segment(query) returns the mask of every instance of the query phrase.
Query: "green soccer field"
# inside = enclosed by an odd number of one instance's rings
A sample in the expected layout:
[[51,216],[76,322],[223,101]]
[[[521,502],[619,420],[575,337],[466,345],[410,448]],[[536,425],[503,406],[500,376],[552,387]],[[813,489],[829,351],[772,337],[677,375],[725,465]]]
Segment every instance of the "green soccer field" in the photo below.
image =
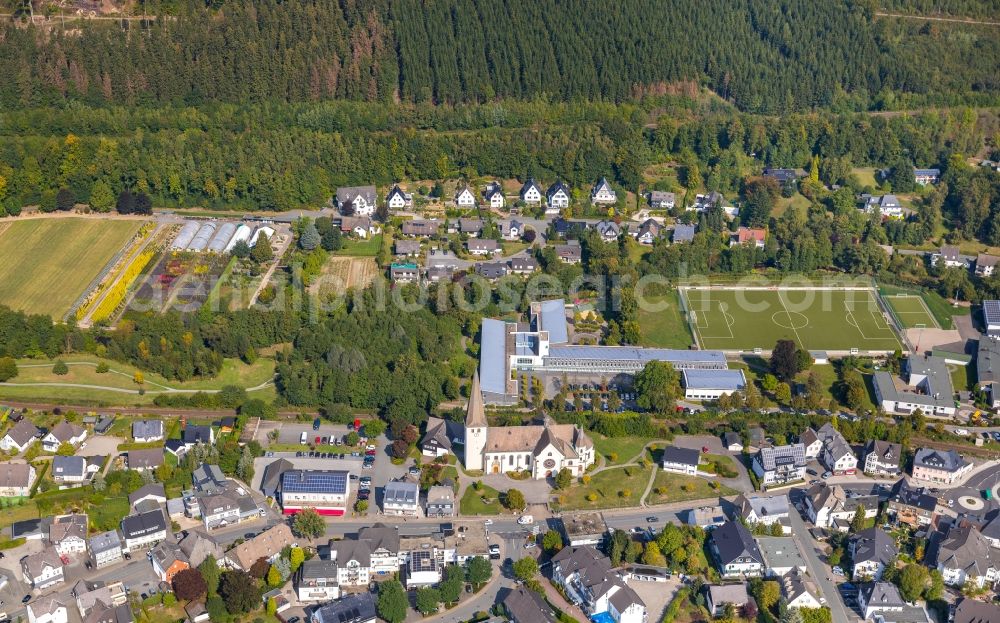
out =
[[692,290],[683,290],[688,312],[688,318],[702,348],[735,351],[746,351],[758,348],[769,352],[779,339],[790,339],[806,350],[847,351],[892,351],[901,347],[900,341],[877,304],[874,290],[825,290],[819,289],[787,290]]
[[933,328],[939,328],[938,324],[921,297],[916,295],[894,295],[883,297],[893,310],[901,325],[907,329],[920,327]]

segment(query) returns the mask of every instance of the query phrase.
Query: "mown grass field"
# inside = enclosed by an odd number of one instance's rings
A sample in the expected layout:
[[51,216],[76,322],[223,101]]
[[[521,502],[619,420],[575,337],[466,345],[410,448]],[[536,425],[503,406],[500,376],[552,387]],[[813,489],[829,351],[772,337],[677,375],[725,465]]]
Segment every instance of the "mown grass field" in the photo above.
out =
[[[226,359],[218,376],[212,379],[201,379],[184,382],[168,380],[149,372],[143,372],[145,395],[134,393],[140,387],[133,382],[137,368],[120,362],[108,361],[109,372],[100,374],[96,372],[96,365],[100,360],[90,355],[72,355],[61,359],[67,363],[69,371],[66,375],[56,375],[51,371],[55,361],[34,359],[18,360],[19,375],[8,382],[14,385],[0,385],[0,398],[11,400],[43,399],[66,404],[80,402],[84,404],[134,406],[152,403],[155,396],[170,389],[193,390],[217,390],[227,385],[249,388],[265,385],[274,375],[274,364],[272,359],[261,358],[251,365],[232,359]],[[276,394],[272,384],[250,392],[251,397],[271,402]]]
[[[559,493],[559,502],[558,506],[560,511],[572,510],[613,508],[637,506],[649,481],[651,468],[643,468],[638,465],[618,468],[613,468],[593,474],[589,484],[576,483],[566,491]],[[587,498],[593,496],[593,501]]]
[[641,339],[641,345],[650,347],[684,349],[689,348],[693,342],[688,324],[684,319],[681,311],[677,292],[673,291],[666,295],[646,297],[644,301],[640,301],[638,318],[640,327]]
[[58,320],[66,313],[87,286],[101,271],[109,261],[135,234],[141,225],[140,221],[128,220],[69,218],[39,218],[15,221],[0,225],[0,246],[4,251],[4,260],[0,264],[0,303],[31,313],[47,314]]

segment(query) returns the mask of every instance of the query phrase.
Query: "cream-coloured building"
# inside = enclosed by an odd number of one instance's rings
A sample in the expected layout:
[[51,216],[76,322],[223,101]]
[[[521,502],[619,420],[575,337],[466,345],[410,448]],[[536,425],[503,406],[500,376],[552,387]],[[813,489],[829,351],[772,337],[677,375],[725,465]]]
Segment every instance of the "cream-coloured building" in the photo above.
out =
[[581,476],[587,467],[594,462],[595,453],[593,442],[580,427],[570,424],[556,424],[549,422],[541,425],[490,427],[486,419],[478,372],[474,377],[464,430],[465,465],[468,470],[479,470],[494,474],[529,470],[533,479],[541,479],[554,476],[565,467],[573,476]]

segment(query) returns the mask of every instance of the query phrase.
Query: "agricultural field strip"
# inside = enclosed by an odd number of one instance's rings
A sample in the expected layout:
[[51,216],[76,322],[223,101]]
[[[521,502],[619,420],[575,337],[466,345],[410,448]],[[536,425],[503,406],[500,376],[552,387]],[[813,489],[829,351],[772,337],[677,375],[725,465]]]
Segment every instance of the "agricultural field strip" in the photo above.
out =
[[74,305],[75,313],[77,320],[87,322],[102,301],[107,295],[112,285],[116,282],[138,254],[154,239],[162,229],[162,225],[156,225],[149,228],[144,224],[128,246],[124,247],[107,263],[105,268],[88,286]]
[[67,219],[27,219],[11,223],[0,235],[0,244],[5,250],[5,262],[0,267],[0,300],[31,313],[44,313],[61,318],[79,298],[84,288],[106,267],[113,256],[136,232],[140,225],[138,221]]

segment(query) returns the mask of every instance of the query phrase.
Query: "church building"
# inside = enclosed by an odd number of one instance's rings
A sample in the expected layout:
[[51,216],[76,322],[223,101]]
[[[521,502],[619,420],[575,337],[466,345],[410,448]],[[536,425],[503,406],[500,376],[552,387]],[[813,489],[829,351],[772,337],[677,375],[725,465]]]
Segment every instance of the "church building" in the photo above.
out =
[[[588,466],[595,462],[595,451],[593,442],[580,427],[570,424],[555,424],[548,420],[541,425],[490,427],[486,418],[478,371],[474,377],[463,432],[464,462],[467,470],[481,470],[488,475],[529,470],[533,479],[553,477],[564,467],[574,476],[582,476]],[[440,455],[443,446],[453,440],[446,434],[432,434],[430,425],[423,443],[425,454],[430,452],[432,445],[435,454]]]

